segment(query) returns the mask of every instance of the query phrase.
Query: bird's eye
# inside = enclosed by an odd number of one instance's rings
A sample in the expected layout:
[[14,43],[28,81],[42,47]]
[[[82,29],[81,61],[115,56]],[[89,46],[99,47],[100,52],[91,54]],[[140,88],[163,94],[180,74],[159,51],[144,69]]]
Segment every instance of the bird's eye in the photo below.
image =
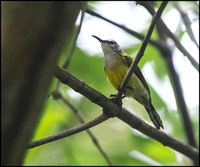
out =
[[114,41],[109,41],[110,44],[116,44],[116,42]]

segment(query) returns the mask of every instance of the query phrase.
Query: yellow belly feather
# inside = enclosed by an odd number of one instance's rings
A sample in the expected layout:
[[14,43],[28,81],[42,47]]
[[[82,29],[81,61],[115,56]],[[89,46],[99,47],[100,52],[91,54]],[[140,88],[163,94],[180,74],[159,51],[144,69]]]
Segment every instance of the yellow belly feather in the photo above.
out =
[[[131,97],[135,99],[139,102],[145,106],[150,103],[148,103],[150,97],[148,92],[147,90],[137,76],[133,73],[130,80],[129,81],[127,85],[127,87],[132,88],[130,89],[126,89],[126,96]],[[128,70],[128,68],[125,64],[121,63],[116,63],[118,64],[109,69],[105,67],[105,72],[109,80],[116,90],[120,86]]]

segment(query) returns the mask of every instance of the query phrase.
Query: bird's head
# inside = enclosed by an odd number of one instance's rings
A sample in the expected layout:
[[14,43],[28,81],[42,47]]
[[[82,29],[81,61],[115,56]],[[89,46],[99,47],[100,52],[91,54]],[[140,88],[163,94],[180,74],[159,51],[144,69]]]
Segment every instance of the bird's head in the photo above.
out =
[[120,54],[122,51],[121,47],[119,47],[121,46],[117,44],[117,42],[111,39],[107,40],[103,40],[98,37],[94,35],[91,35],[98,40],[101,44],[102,49],[105,55],[109,54],[114,53]]

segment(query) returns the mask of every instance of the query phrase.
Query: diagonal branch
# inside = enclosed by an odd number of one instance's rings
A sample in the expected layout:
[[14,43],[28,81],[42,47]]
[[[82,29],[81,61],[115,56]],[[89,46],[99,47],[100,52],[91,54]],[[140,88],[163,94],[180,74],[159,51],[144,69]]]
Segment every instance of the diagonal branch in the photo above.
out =
[[[159,24],[161,28],[162,26],[162,31],[166,33],[166,35],[172,39],[177,47],[178,50],[179,48],[179,51],[183,53],[183,55],[187,56],[187,57],[196,70],[199,71],[199,65],[196,61],[192,56],[185,48],[180,42],[178,38],[174,35],[163,21],[161,18],[159,21],[158,19],[158,24]],[[152,8],[151,4],[150,4],[146,1],[137,1],[137,3],[145,7],[149,12],[152,16],[156,13],[155,12],[154,8]]]
[[119,119],[125,122],[131,126],[132,128],[136,129],[142,133],[160,142],[165,146],[167,146],[189,157],[190,158],[198,164],[199,162],[199,152],[196,148],[191,146],[187,144],[182,142],[176,138],[172,136],[169,135],[162,130],[157,130],[156,128],[152,128],[152,126],[151,126],[136,115],[129,111],[124,108],[123,107],[123,112],[119,112],[117,116]]
[[153,18],[152,22],[146,36],[138,53],[135,60],[134,61],[131,65],[122,83],[120,87],[120,92],[119,90],[116,96],[116,101],[119,101],[120,97],[121,99],[122,94],[125,90],[126,86],[127,85],[129,80],[130,80],[131,76],[133,73],[136,67],[143,55],[147,45],[150,39],[150,37],[152,33],[156,23],[159,19],[162,13],[168,2],[169,1],[163,1],[161,5],[156,14]]
[[[78,119],[83,125],[85,122],[79,111],[75,108],[77,107],[73,107],[75,106],[71,104],[67,99],[63,97],[61,93],[56,90],[52,92],[53,98],[56,100],[61,99],[74,113]],[[108,165],[113,166],[113,165],[109,158],[100,145],[97,138],[94,136],[92,132],[89,129],[87,130],[86,131],[93,142],[94,144],[102,155],[104,159],[105,159],[108,164]]]
[[195,44],[199,50],[199,46],[196,40],[193,32],[191,26],[191,22],[188,16],[183,10],[178,3],[179,2],[174,2],[176,1],[172,2],[175,7],[179,12],[185,25],[187,32],[190,38]]
[[[181,87],[180,80],[179,82],[179,77],[176,72],[173,64],[172,57],[172,53],[169,47],[164,47],[166,48],[160,49],[161,54],[165,60],[168,66],[169,71],[171,75],[172,81],[172,85],[174,85],[174,87],[173,87],[176,99],[177,105],[180,109],[182,118],[183,120],[183,125],[184,125],[187,136],[187,137],[189,144],[193,146],[193,147],[197,147],[196,141],[195,138],[194,133],[187,109],[187,107],[184,99],[183,94]],[[152,2],[141,2],[140,0],[140,4],[144,6],[151,14],[155,13],[154,6]],[[160,20],[157,25],[159,26],[157,28],[165,34],[168,32],[166,32],[167,30],[165,29],[163,30],[164,23],[160,22],[162,21]],[[167,43],[162,39],[164,44],[167,45]],[[159,37],[162,38],[162,36]]]
[[76,42],[78,38],[82,25],[84,19],[85,13],[87,7],[87,3],[83,5],[82,8],[80,23],[76,31],[75,36],[72,42],[72,47],[71,47],[69,52],[67,56],[67,58],[64,64],[63,63],[63,68],[66,69],[67,69],[68,66],[72,56],[74,52],[76,46]]
[[83,131],[99,124],[103,122],[108,119],[110,118],[107,115],[103,114],[101,114],[101,115],[94,119],[81,125],[70,129],[65,131],[59,132],[53,135],[51,135],[47,137],[37,140],[33,141],[29,143],[28,144],[28,148],[32,148],[51,142],[56,141],[56,140],[64,138]]
[[63,83],[71,87],[72,89],[86,97],[91,101],[105,109],[104,113],[108,115],[112,115],[117,117],[132,127],[152,138],[162,143],[163,145],[168,146],[172,148],[177,151],[178,151],[192,159],[197,162],[198,162],[199,153],[197,149],[189,145],[184,143],[160,130],[159,131],[155,128],[147,123],[139,117],[132,113],[127,111],[126,109],[122,109],[117,106],[113,101],[107,98],[103,95],[75,77],[67,71],[56,65],[54,73],[54,76],[58,79]]
[[[67,58],[62,67],[65,69],[67,69],[68,66],[72,57],[76,46],[76,42],[78,38],[82,25],[84,19],[85,13],[87,7],[87,3],[83,4],[82,7],[81,16],[80,23],[75,33],[75,36],[72,41],[72,45],[70,49],[68,55],[67,53]],[[55,90],[58,90],[59,86],[59,81],[58,81],[55,87]]]
[[[117,23],[108,19],[93,11],[89,9],[87,9],[86,12],[91,15],[102,19],[122,29],[128,33],[141,40],[144,40],[145,36],[135,31],[130,29],[123,25]],[[149,43],[159,48],[161,47],[161,43],[158,42],[152,39],[151,40],[150,38]]]
[[[184,47],[177,38],[168,28],[163,21],[164,28],[167,29],[167,35],[173,40],[176,45],[178,50],[183,53],[183,55],[187,56],[189,60],[196,70],[199,71],[199,65],[196,61],[191,55]],[[95,16],[104,20],[122,29],[128,33],[141,40],[145,39],[144,38],[144,36],[139,33],[128,28],[123,25],[121,25],[104,17],[97,13],[89,9],[87,9],[86,12],[91,15],[94,16]],[[151,44],[159,48],[160,49],[162,49],[162,43],[158,42],[154,40],[150,39],[149,42]],[[136,2],[141,5],[143,5],[141,1]],[[154,13],[150,13],[153,15],[154,15]]]

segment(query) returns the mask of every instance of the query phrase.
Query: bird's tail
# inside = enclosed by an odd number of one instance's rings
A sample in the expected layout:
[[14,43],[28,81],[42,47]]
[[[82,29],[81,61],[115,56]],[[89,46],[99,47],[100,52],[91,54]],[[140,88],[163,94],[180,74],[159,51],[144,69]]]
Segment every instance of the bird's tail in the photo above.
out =
[[151,110],[149,110],[149,109],[145,107],[148,113],[151,120],[157,129],[160,129],[161,126],[164,130],[164,127],[162,121],[160,117],[154,108],[152,104],[151,105]]

